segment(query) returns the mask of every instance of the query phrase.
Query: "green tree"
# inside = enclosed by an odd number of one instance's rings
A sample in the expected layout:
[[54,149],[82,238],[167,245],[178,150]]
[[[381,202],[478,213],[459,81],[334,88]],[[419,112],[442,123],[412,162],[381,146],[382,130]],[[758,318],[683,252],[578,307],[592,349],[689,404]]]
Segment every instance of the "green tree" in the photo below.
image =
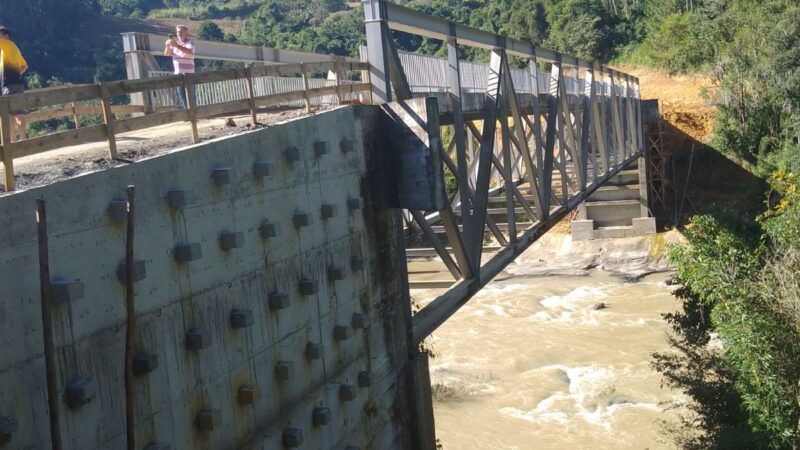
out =
[[469,23],[475,27],[513,38],[527,41],[536,45],[541,45],[546,39],[550,26],[547,19],[547,14],[543,0],[498,0],[493,2],[489,2],[479,8],[471,15]]
[[359,52],[359,47],[366,44],[365,33],[362,10],[358,9],[341,14],[331,15],[324,19],[316,31],[313,44],[312,51],[318,53],[337,55],[342,55],[357,56]]
[[[787,148],[784,143],[796,138],[797,125],[800,121],[800,33],[800,6],[793,2],[782,0],[771,0],[759,5],[743,4],[728,11],[724,17],[726,28],[734,31],[729,39],[731,43],[717,58],[718,108],[715,145],[719,148],[753,162],[771,160],[770,155]],[[761,173],[765,175],[774,170],[774,163],[763,165]]]
[[612,46],[614,41],[613,22],[600,0],[548,0],[548,17],[550,24],[550,33],[546,43],[557,50],[571,53],[583,59],[606,61],[614,54]]
[[[685,306],[696,302],[709,310],[710,326],[706,329],[718,335],[724,350],[716,356],[706,357],[706,363],[713,366],[697,366],[694,370],[709,370],[724,375],[730,381],[726,389],[734,389],[740,400],[730,400],[728,408],[741,401],[741,415],[759,441],[765,441],[763,448],[791,448],[797,437],[800,408],[798,404],[798,382],[800,378],[800,322],[793,322],[769,295],[776,289],[771,262],[775,257],[772,249],[764,245],[761,227],[743,220],[735,213],[719,211],[713,215],[696,217],[686,233],[688,244],[671,248],[669,256],[679,280],[686,287]],[[685,341],[682,349],[688,358],[682,362],[659,356],[659,367],[672,379],[693,380],[681,386],[698,393],[713,387],[707,384],[714,378],[690,377],[682,368],[707,340],[695,341],[694,348]],[[743,430],[722,425],[718,412],[707,408],[697,408],[706,415],[703,419],[707,432],[741,434]],[[714,395],[696,397],[699,401],[716,402]],[[713,441],[736,442],[732,438],[717,435]],[[695,327],[690,321],[684,325],[684,335]],[[740,422],[727,416],[726,423],[734,425]],[[763,447],[753,443],[749,447]]]
[[225,40],[225,35],[221,28],[215,23],[211,21],[203,21],[200,25],[196,34],[198,38],[204,40],[217,41],[221,41]]
[[[88,21],[97,16],[97,6],[94,0],[4,0],[0,12],[0,23],[8,27],[12,32],[12,38],[18,45],[29,64],[31,71],[37,72],[46,80],[54,76],[66,81],[75,82],[91,82],[99,75],[108,74],[109,70],[97,71],[106,50],[117,49],[121,52],[121,43],[119,39],[102,43],[102,53],[87,43],[87,36],[80,35],[78,24],[74,18],[81,18]],[[124,64],[116,72],[118,79],[124,76]]]

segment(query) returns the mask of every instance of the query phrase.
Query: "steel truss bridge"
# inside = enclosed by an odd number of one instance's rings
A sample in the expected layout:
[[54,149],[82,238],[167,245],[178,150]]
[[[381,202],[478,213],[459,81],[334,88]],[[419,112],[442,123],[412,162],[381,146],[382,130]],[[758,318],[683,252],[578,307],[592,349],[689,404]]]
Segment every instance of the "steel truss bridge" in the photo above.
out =
[[[395,160],[399,167],[393,206],[403,209],[408,230],[418,229],[452,276],[455,284],[412,317],[412,342],[421,342],[544,233],[578,207],[594,191],[644,154],[639,79],[602,65],[434,17],[381,0],[364,0],[367,46],[373,102],[382,103],[392,117],[411,126],[421,144],[420,151],[399,155]],[[391,31],[399,31],[444,42],[447,49],[447,60],[399,53]],[[490,61],[487,68],[459,60],[458,55],[460,46],[475,47],[488,51]],[[451,199],[445,188],[445,171],[455,179],[457,190]]]

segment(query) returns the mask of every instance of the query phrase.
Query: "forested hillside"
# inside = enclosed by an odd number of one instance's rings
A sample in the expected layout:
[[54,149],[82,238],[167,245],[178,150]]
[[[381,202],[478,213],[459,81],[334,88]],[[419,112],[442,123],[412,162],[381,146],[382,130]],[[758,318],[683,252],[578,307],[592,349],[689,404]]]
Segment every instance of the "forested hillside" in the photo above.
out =
[[[756,194],[765,200],[765,211],[738,211],[722,205],[712,215],[696,216],[687,234],[691,245],[672,250],[686,311],[670,318],[677,330],[673,338],[678,354],[659,355],[655,364],[674,385],[682,387],[694,399],[693,414],[675,434],[683,448],[800,448],[800,284],[796,275],[800,271],[800,4],[795,0],[412,0],[398,2],[431,14],[605,63],[624,63],[665,70],[670,73],[697,72],[707,74],[712,82],[706,103],[717,106],[715,130],[708,148],[747,163],[756,176],[769,181],[770,191]],[[125,77],[118,32],[125,30],[97,26],[110,17],[147,20],[168,19],[191,22],[199,37],[352,56],[363,43],[363,12],[357,3],[334,0],[2,0],[0,22],[9,27],[31,65],[30,85],[115,79]],[[401,48],[435,54],[442,52],[441,43],[395,34]],[[486,56],[476,51],[461,56],[479,59]]]
[[13,39],[17,42],[29,64],[31,72],[28,77],[28,82],[37,85],[53,76],[61,80],[81,82],[105,77],[107,69],[103,62],[105,55],[102,49],[89,49],[84,42],[86,38],[75,33],[80,24],[99,15],[95,0],[4,0],[0,6],[0,23],[8,27],[13,33]]
[[[355,54],[359,45],[363,43],[363,14],[358,2],[348,4],[342,0],[5,0],[0,13],[0,22],[15,30],[15,38],[32,61],[32,68],[46,79],[56,76],[66,81],[83,81],[108,74],[108,69],[95,67],[108,59],[108,55],[98,54],[98,48],[86,44],[87,39],[92,40],[92,21],[101,21],[101,16],[147,19],[171,18],[198,21],[240,20],[244,24],[237,32],[219,36],[230,40],[326,53]],[[666,16],[685,17],[684,12],[700,9],[701,5],[667,0],[414,0],[397,2],[423,11],[473,26],[575,54],[583,58],[607,62],[614,58],[631,54],[651,34],[657,35]],[[696,68],[706,63],[693,56],[690,61],[676,61],[659,51],[657,55],[639,55],[650,63],[683,70]],[[399,35],[401,46],[410,50],[437,51],[439,44]],[[657,40],[647,48],[658,48]]]

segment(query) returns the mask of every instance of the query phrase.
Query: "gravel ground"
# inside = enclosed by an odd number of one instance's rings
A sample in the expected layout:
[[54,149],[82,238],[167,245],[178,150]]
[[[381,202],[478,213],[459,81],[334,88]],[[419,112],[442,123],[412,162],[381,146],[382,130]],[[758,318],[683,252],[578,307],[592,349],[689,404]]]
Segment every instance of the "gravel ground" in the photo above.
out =
[[[117,138],[119,160],[110,160],[107,155],[107,144],[102,142],[66,147],[41,154],[15,160],[15,177],[18,190],[25,190],[46,185],[74,177],[82,174],[130,164],[142,159],[159,155],[192,144],[189,123],[174,123],[136,132],[120,134]],[[249,116],[235,116],[228,118],[218,118],[198,121],[198,131],[202,141],[237,134],[254,129],[249,122]],[[261,128],[307,115],[304,108],[279,109],[259,114],[257,128]],[[4,172],[0,163],[0,196],[8,195],[3,182]],[[312,114],[333,108],[313,108]]]

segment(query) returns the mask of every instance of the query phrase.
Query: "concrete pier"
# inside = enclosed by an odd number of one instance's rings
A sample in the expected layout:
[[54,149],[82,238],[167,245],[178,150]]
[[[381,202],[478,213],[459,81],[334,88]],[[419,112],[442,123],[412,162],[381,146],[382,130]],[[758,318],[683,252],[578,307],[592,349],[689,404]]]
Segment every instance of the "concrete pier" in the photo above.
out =
[[603,186],[599,188],[584,202],[578,208],[578,219],[571,222],[573,240],[585,240],[607,238],[617,238],[648,235],[656,233],[656,225],[655,218],[650,216],[647,197],[647,177],[644,167],[644,157],[640,157],[629,166],[619,173]]

